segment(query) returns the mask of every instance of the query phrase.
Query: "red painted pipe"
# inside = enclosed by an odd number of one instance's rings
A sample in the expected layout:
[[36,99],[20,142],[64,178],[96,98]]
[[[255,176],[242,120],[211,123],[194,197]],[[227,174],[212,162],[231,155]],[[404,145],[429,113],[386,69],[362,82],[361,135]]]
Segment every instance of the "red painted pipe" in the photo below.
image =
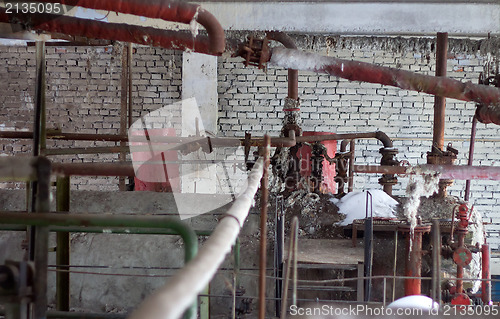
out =
[[[398,69],[373,65],[368,63],[338,59],[333,57],[327,57],[312,53],[297,50],[280,48],[274,48],[272,52],[270,60],[271,64],[276,66],[320,73],[324,73],[343,78],[352,81],[359,81],[387,85],[409,90],[421,92],[466,101],[472,101],[486,105],[494,105],[500,103],[500,89],[484,85],[477,85],[470,82],[465,83],[444,77],[439,77],[424,75]],[[498,106],[494,109],[498,110]]]
[[129,14],[168,21],[189,24],[194,20],[204,26],[208,34],[210,41],[210,53],[214,55],[221,55],[225,50],[225,35],[221,25],[212,14],[197,5],[181,1],[155,0],[150,0],[146,1],[142,0],[41,0],[38,2],[53,3],[59,3],[67,5],[76,6],[92,9],[104,10]]
[[479,122],[486,124],[493,123],[499,125],[500,125],[500,106],[498,105],[493,105],[489,106],[485,105],[480,105],[476,110],[476,116]]
[[[413,235],[409,234],[407,241],[407,246],[409,257],[406,261],[406,269],[405,276],[410,277],[421,277],[422,257],[422,232],[415,231]],[[404,283],[405,291],[405,296],[416,295],[421,295],[421,279],[413,278],[406,278]],[[410,237],[414,237],[411,241],[411,250],[410,247]]]
[[114,40],[154,46],[168,49],[183,50],[189,49],[195,52],[210,54],[210,43],[208,37],[198,37],[195,39],[190,32],[169,31],[156,29],[149,27],[142,27],[125,24],[116,24],[65,16],[61,16],[50,14],[35,14],[31,15],[7,14],[4,8],[0,8],[0,22],[13,23],[19,23],[31,29],[53,33],[57,33],[90,38]]
[[491,285],[490,262],[490,250],[489,245],[483,243],[482,248],[482,279],[486,279],[482,283],[482,300],[484,305],[489,305],[491,298]]

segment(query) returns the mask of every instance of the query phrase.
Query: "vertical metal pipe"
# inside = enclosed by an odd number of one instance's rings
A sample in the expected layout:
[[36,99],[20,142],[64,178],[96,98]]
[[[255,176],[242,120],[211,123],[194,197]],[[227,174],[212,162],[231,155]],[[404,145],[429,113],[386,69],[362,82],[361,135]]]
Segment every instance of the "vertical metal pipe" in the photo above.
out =
[[441,240],[440,227],[439,220],[435,219],[432,222],[432,283],[431,298],[439,304],[441,300],[441,284],[440,286],[441,278]]
[[280,318],[281,314],[281,302],[283,282],[282,280],[283,272],[283,262],[284,240],[284,228],[283,201],[283,195],[276,196],[276,205],[275,228],[275,245],[274,264],[275,288],[275,299],[276,297],[275,309],[276,317]]
[[[446,98],[436,95],[434,101],[434,117],[433,140],[433,145],[442,150],[444,146],[445,118],[445,108]],[[436,56],[436,70],[435,75],[445,77],[446,75],[447,60],[448,42],[448,33],[437,33]]]
[[387,277],[384,277],[383,280],[383,305],[385,308],[386,304],[386,298],[387,282]]
[[[59,270],[56,275],[56,310],[63,311],[69,311],[70,301],[70,275],[69,271],[70,259],[70,237],[68,232],[57,232],[56,235],[57,246],[56,251],[56,263]],[[56,210],[59,212],[69,212],[70,206],[70,176],[66,177],[58,177],[56,183]]]
[[[458,265],[457,266],[457,281],[456,285],[457,289],[456,288],[457,293],[462,293],[463,291],[463,283],[462,279],[464,274],[464,270],[462,266]],[[459,231],[458,234],[458,247],[464,247],[465,239],[465,234],[467,233]]]
[[128,128],[132,127],[133,121],[133,98],[132,94],[133,88],[132,71],[133,55],[133,47],[132,43],[128,43],[128,55],[127,53],[128,61]]
[[[128,77],[129,79],[128,70],[128,49],[123,44],[122,48],[121,63],[121,98],[120,121],[120,135],[127,135],[128,113]],[[119,191],[126,191],[125,181],[125,177],[119,177]],[[126,159],[126,154],[123,150],[119,155],[120,162],[124,162]],[[123,147],[125,146],[125,142],[120,142],[120,146]]]
[[[469,150],[468,162],[468,166],[472,166],[473,162],[474,149],[476,134],[477,123],[478,121],[476,115],[474,115],[472,122],[471,134]],[[464,198],[465,201],[468,202],[470,198],[470,191],[471,181],[469,178],[467,181],[466,179],[466,184]]]
[[[413,234],[410,233],[407,240],[407,248],[409,257],[406,261],[406,272],[405,276],[410,277],[421,277],[422,247],[422,232],[415,230]],[[413,278],[405,278],[405,296],[416,295],[421,295],[421,279]]]
[[[40,156],[41,145],[44,143],[42,136],[45,132],[42,132],[42,114],[45,107],[45,41],[36,41],[36,78],[35,101],[35,109],[33,135],[33,156]],[[28,234],[28,252],[29,260],[34,260],[35,256],[35,246],[36,242],[35,237],[35,227],[29,227]],[[38,187],[38,181],[34,181],[30,183],[31,194],[30,198],[31,202],[29,211],[33,212],[36,211],[36,202]]]
[[239,237],[238,237],[235,242],[234,251],[234,271],[236,279],[236,287],[239,287],[240,285],[240,281],[239,274],[241,266],[240,261],[240,252],[241,246]]
[[265,319],[266,309],[266,280],[267,248],[267,209],[269,192],[268,191],[268,171],[270,159],[270,139],[269,135],[265,135],[264,140],[265,145],[262,149],[264,157],[263,174],[261,181],[261,213],[260,228],[261,234],[260,247],[259,280],[259,319]]
[[[364,253],[365,273],[365,277],[369,277],[368,278],[365,283],[365,302],[369,302],[371,298],[371,293],[372,281],[371,277],[372,275],[373,253],[373,241],[374,237],[373,230],[373,201],[372,194],[368,191],[366,195],[366,212],[365,223],[364,236],[365,244]],[[370,206],[370,216],[368,213],[368,209]],[[370,204],[368,203],[370,198]]]
[[288,96],[289,98],[294,100],[298,100],[298,70],[293,69],[289,69],[288,72]]
[[394,233],[394,250],[393,269],[392,288],[392,303],[395,299],[396,284],[397,264],[397,259],[398,253],[397,255],[398,245],[398,233],[397,229]]
[[298,219],[295,215],[292,219],[290,229],[291,233],[289,247],[287,257],[286,268],[284,271],[284,278],[282,300],[281,309],[281,313],[280,318],[285,319],[287,316],[287,303],[289,287],[290,270],[293,265],[293,283],[292,304],[296,305],[297,279],[297,262],[298,240],[298,231],[299,223]]
[[383,191],[390,196],[392,196],[392,190],[393,188],[391,184],[384,184],[383,187]]
[[45,45],[45,41],[36,41],[36,82],[35,97],[36,101],[35,112],[35,118],[33,134],[33,155],[37,156],[41,154],[41,150],[45,149],[46,145],[46,125],[45,121],[46,115],[46,103],[45,99],[46,87],[46,79]]
[[[47,282],[48,260],[48,251],[49,229],[45,226],[37,226],[34,233],[36,242],[36,245],[34,251],[34,262],[36,275],[34,279],[34,295],[36,296],[33,309],[35,319],[46,319],[47,303]],[[36,163],[38,186],[36,200],[36,213],[47,212],[50,210],[50,187],[51,165],[50,161],[44,157],[39,157]]]
[[491,284],[490,261],[490,248],[488,244],[483,244],[481,249],[482,255],[482,280],[483,278],[482,285],[482,300],[484,305],[489,305],[491,298]]
[[293,263],[292,296],[292,305],[297,305],[297,289],[298,269],[297,265],[298,263],[298,236],[299,228],[298,222],[299,222],[297,217],[295,217],[292,221],[293,232],[292,236],[293,244]]
[[373,218],[366,218],[365,221],[364,237],[365,239],[364,258],[365,266],[365,277],[369,277],[365,282],[365,302],[369,302],[371,298],[371,288],[372,282],[371,283],[372,266],[372,260],[373,254],[372,256],[373,246]]
[[348,192],[352,192],[353,191],[354,179],[353,172],[354,174],[354,170],[355,150],[355,141],[354,139],[350,141],[350,156],[349,160],[348,177]]
[[48,250],[49,228],[46,226],[37,226],[35,232],[36,243],[34,261],[36,275],[34,279],[34,292],[35,300],[33,310],[35,319],[46,319],[47,303],[47,282],[48,260]]

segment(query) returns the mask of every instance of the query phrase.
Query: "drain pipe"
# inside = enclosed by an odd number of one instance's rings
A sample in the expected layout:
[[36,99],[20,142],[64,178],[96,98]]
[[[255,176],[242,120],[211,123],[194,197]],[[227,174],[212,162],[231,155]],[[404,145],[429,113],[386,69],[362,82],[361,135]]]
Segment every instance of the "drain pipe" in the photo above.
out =
[[[434,102],[434,116],[433,139],[433,145],[442,151],[444,146],[445,122],[445,116],[446,98],[442,96],[437,96],[436,94]],[[436,56],[436,69],[435,73],[436,77],[442,76],[445,77],[446,75],[448,43],[448,33],[437,33]]]
[[[434,98],[434,113],[433,136],[433,143],[430,152],[427,153],[427,164],[453,165],[456,158],[456,154],[450,151],[444,149],[445,119],[446,97],[436,95]],[[448,33],[438,33],[436,43],[436,69],[435,73],[436,77],[445,77],[447,69]],[[453,180],[445,179],[441,179],[439,182],[439,187],[437,196],[442,198],[447,196],[447,188],[453,184]]]
[[95,38],[135,43],[143,45],[149,45],[169,49],[184,50],[188,49],[198,53],[211,54],[210,43],[209,38],[200,36],[194,38],[191,32],[168,31],[147,27],[142,27],[125,24],[117,24],[57,15],[51,14],[37,14],[31,15],[11,14],[7,14],[5,8],[0,8],[0,22],[21,24],[29,29],[53,33],[57,33],[80,37]]
[[[300,127],[301,122],[300,111],[300,101],[298,97],[298,69],[288,68],[288,96],[285,98],[283,110],[284,114],[283,122],[282,135],[286,137],[288,132],[292,130],[296,131],[296,136],[302,136],[302,130]],[[266,36],[269,40],[273,40],[279,42],[289,49],[298,49],[292,38],[283,32],[275,31],[266,32]]]
[[[471,134],[469,150],[468,162],[467,166],[472,166],[473,162],[474,149],[475,143],[476,133],[476,129],[478,120],[476,115],[474,115],[472,122]],[[469,179],[467,180],[466,181],[466,185],[465,190],[464,201],[468,202],[470,198],[470,192],[471,180]]]
[[[41,0],[38,2],[49,3],[58,3],[66,5],[84,7],[84,8],[102,10],[134,15],[174,22],[189,24],[193,21],[200,23],[207,31],[210,42],[209,53],[215,55],[221,55],[225,50],[225,36],[222,27],[215,17],[209,12],[197,5],[181,1],[153,0],[144,1],[140,0],[45,0]],[[36,15],[29,15],[31,17]]]

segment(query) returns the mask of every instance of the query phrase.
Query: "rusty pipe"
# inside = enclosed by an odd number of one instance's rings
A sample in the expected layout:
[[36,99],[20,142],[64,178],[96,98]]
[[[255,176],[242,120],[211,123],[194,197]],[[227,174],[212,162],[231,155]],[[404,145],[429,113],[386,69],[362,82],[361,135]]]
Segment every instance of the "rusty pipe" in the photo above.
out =
[[210,40],[209,53],[215,55],[221,55],[225,50],[225,36],[222,27],[215,17],[209,12],[197,5],[181,1],[157,0],[150,0],[146,1],[140,0],[112,0],[114,1],[104,0],[40,0],[40,2],[51,3],[59,3],[72,6],[77,6],[92,9],[103,10],[135,15],[150,18],[186,24],[190,24],[194,20],[201,24],[206,30]]
[[[472,101],[487,105],[494,105],[500,103],[500,89],[483,85],[477,85],[470,82],[465,83],[444,77],[439,77],[424,75],[398,69],[373,65],[368,63],[338,59],[333,57],[327,57],[312,53],[297,50],[281,48],[274,48],[271,53],[270,64],[281,67],[328,74],[346,79],[352,81],[357,81],[381,84],[397,87],[408,90],[421,92],[466,101]],[[495,107],[495,114],[500,115],[499,108]]]
[[318,142],[332,140],[347,140],[356,139],[375,138],[379,140],[383,144],[385,148],[389,148],[393,146],[392,140],[384,133],[380,131],[375,131],[377,132],[359,133],[332,134],[326,135],[302,136],[296,137],[297,143],[306,142]]
[[487,124],[493,123],[494,124],[500,125],[500,105],[496,104],[498,105],[479,105],[477,109],[476,110],[475,116],[477,117],[478,121],[482,123]]
[[[442,96],[438,96],[436,95],[434,99],[434,115],[433,138],[433,145],[439,149],[439,150],[443,150],[444,145],[445,123],[445,114],[446,98]],[[436,77],[446,77],[448,42],[448,33],[437,33],[436,56],[436,69],[435,73]]]
[[260,203],[261,207],[260,222],[260,243],[259,266],[259,312],[258,319],[265,319],[266,311],[266,292],[267,248],[267,227],[268,211],[269,183],[268,183],[270,159],[270,138],[267,134],[264,138],[265,146],[261,149],[262,155],[264,159],[263,172],[261,180],[261,196]]
[[[459,294],[463,293],[463,283],[464,269],[461,265],[457,264],[457,272],[456,289],[456,293]],[[466,232],[461,231],[463,232],[458,231],[458,247],[464,247],[465,245],[465,238]]]
[[130,163],[52,163],[52,173],[56,175],[67,176],[128,176],[132,177],[135,176],[133,165],[129,162]]
[[482,280],[483,278],[482,285],[482,291],[481,295],[482,299],[484,305],[489,305],[491,301],[491,284],[490,261],[490,249],[488,244],[483,244],[481,248],[482,256]]
[[[128,135],[100,134],[89,134],[73,133],[51,132],[47,132],[47,139],[67,140],[90,141],[108,141],[113,142],[128,141]],[[33,138],[33,132],[27,131],[0,131],[0,138],[13,139],[29,139]]]
[[[289,130],[289,137],[285,138],[279,137],[271,139],[271,147],[293,147],[296,143],[309,142],[318,142],[332,140],[344,140],[372,138],[378,139],[386,148],[392,147],[392,140],[384,133],[380,131],[364,133],[353,133],[324,135],[306,136],[295,136],[295,131]],[[75,133],[47,132],[47,139],[87,141],[132,142],[144,142],[144,138],[140,136],[135,136],[130,139],[127,135],[101,134],[87,134]],[[152,143],[175,143],[184,144],[192,142],[199,142],[203,140],[197,137],[154,136]],[[245,139],[223,137],[210,138],[213,147],[228,146],[245,146]],[[28,131],[0,131],[0,138],[25,139],[33,138],[33,133]],[[263,146],[264,142],[262,138],[255,138],[250,140],[250,146]]]
[[[407,251],[408,257],[406,260],[405,272],[405,276],[410,277],[421,277],[422,259],[422,237],[423,233],[420,231],[416,231],[412,234],[408,234],[407,243]],[[404,283],[405,291],[405,296],[416,295],[421,295],[421,279],[413,278],[407,278]]]
[[[288,68],[288,98],[295,100],[298,100],[298,70]],[[297,49],[296,45],[292,38],[286,34],[282,32],[276,31],[270,31],[265,34],[270,39],[279,42],[289,49]]]
[[353,191],[354,183],[354,171],[355,151],[355,140],[351,140],[350,143],[350,154],[348,172],[348,193],[352,192]]
[[500,180],[500,167],[487,166],[449,165],[438,165],[429,164],[409,167],[401,166],[390,166],[386,165],[382,166],[374,165],[354,165],[354,172],[359,173],[399,174],[403,175],[410,174],[417,174],[415,168],[423,174],[441,173],[440,178],[446,178],[460,180],[474,179],[489,180]]
[[[472,167],[473,161],[474,149],[476,136],[477,118],[475,114],[472,121],[471,135],[469,148],[468,165]],[[468,202],[470,197],[470,191],[471,181],[469,178],[467,181],[466,179],[466,184],[464,198],[465,201]]]
[[54,33],[58,33],[70,35],[74,37],[83,37],[99,39],[114,40],[161,47],[167,49],[184,50],[188,49],[198,53],[211,54],[209,38],[201,36],[194,38],[190,32],[171,31],[161,30],[149,27],[144,27],[122,24],[109,23],[92,20],[49,14],[35,14],[31,15],[11,14],[6,14],[5,9],[0,7],[0,22],[13,23],[21,24],[29,29]]

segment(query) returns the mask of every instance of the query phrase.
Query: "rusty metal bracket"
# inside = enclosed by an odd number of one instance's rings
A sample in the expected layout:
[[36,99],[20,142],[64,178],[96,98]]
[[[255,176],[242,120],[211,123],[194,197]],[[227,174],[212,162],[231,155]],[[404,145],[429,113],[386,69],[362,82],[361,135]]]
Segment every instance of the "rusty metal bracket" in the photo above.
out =
[[269,62],[270,56],[269,42],[267,36],[263,39],[258,39],[253,36],[248,36],[248,42],[241,47],[237,55],[241,56],[245,59],[244,64],[247,68],[249,65],[256,66],[260,69],[265,69],[267,61]]

